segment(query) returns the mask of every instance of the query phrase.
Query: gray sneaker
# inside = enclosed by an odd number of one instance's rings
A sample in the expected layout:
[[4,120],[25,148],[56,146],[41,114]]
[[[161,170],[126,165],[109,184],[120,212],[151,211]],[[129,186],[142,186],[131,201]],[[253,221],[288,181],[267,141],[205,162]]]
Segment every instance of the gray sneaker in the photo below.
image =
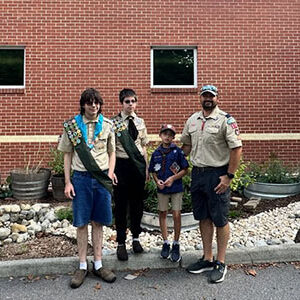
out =
[[210,275],[210,281],[214,283],[218,283],[223,281],[227,272],[227,266],[219,261],[215,261],[214,267]]
[[204,255],[202,258],[197,261],[197,262],[192,264],[188,266],[186,270],[191,273],[195,274],[199,274],[206,271],[212,271],[214,267],[214,262],[211,262],[207,260],[204,260]]

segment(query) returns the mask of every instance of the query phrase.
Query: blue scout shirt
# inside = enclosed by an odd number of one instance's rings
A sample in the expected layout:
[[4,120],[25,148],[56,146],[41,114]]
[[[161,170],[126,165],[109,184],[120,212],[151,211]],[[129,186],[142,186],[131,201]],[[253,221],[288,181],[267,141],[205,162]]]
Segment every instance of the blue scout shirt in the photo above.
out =
[[[151,157],[149,168],[149,173],[156,173],[158,178],[164,181],[171,176],[176,174],[183,169],[187,168],[189,166],[187,161],[182,150],[174,144],[172,144],[167,148],[163,148],[161,144],[153,153]],[[165,187],[163,190],[157,189],[157,192],[165,194],[169,194],[174,193],[183,192],[182,178],[174,181],[171,187]]]

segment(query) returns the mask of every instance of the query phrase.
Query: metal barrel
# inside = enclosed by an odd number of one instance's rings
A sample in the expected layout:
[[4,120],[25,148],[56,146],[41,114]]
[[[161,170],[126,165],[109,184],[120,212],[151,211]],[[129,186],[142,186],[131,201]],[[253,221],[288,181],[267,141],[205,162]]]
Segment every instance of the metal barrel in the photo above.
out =
[[44,198],[47,194],[49,182],[51,171],[48,169],[40,169],[38,173],[32,173],[26,174],[26,173],[15,170],[11,172],[11,177],[12,183],[11,183],[13,195],[14,198],[18,200],[29,200],[40,199]]

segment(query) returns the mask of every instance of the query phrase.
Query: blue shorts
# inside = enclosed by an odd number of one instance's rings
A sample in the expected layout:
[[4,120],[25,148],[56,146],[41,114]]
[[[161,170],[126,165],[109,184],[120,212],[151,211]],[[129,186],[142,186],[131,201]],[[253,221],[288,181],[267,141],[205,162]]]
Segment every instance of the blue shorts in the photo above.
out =
[[72,205],[73,211],[73,226],[77,227],[81,227],[88,224],[91,221],[93,221],[103,225],[110,225],[112,221],[111,195],[108,190],[95,179],[91,176],[89,172],[84,172],[74,171],[72,178],[72,181],[76,195],[73,199]]
[[216,227],[221,227],[225,226],[228,222],[228,218],[230,198],[230,189],[228,188],[225,193],[218,194],[213,190],[220,182],[219,177],[226,174],[227,170],[227,166],[222,167],[205,169],[204,172],[201,168],[193,167],[192,172],[191,192],[194,218],[197,220],[211,219]]

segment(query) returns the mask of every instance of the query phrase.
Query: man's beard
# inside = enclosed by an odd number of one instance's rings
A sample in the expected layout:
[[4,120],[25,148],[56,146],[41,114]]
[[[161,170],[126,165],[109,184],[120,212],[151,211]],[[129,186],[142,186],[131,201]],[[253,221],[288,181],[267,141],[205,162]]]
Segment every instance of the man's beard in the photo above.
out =
[[208,101],[203,101],[202,106],[204,110],[211,111],[215,108],[217,104],[213,101],[206,100]]

